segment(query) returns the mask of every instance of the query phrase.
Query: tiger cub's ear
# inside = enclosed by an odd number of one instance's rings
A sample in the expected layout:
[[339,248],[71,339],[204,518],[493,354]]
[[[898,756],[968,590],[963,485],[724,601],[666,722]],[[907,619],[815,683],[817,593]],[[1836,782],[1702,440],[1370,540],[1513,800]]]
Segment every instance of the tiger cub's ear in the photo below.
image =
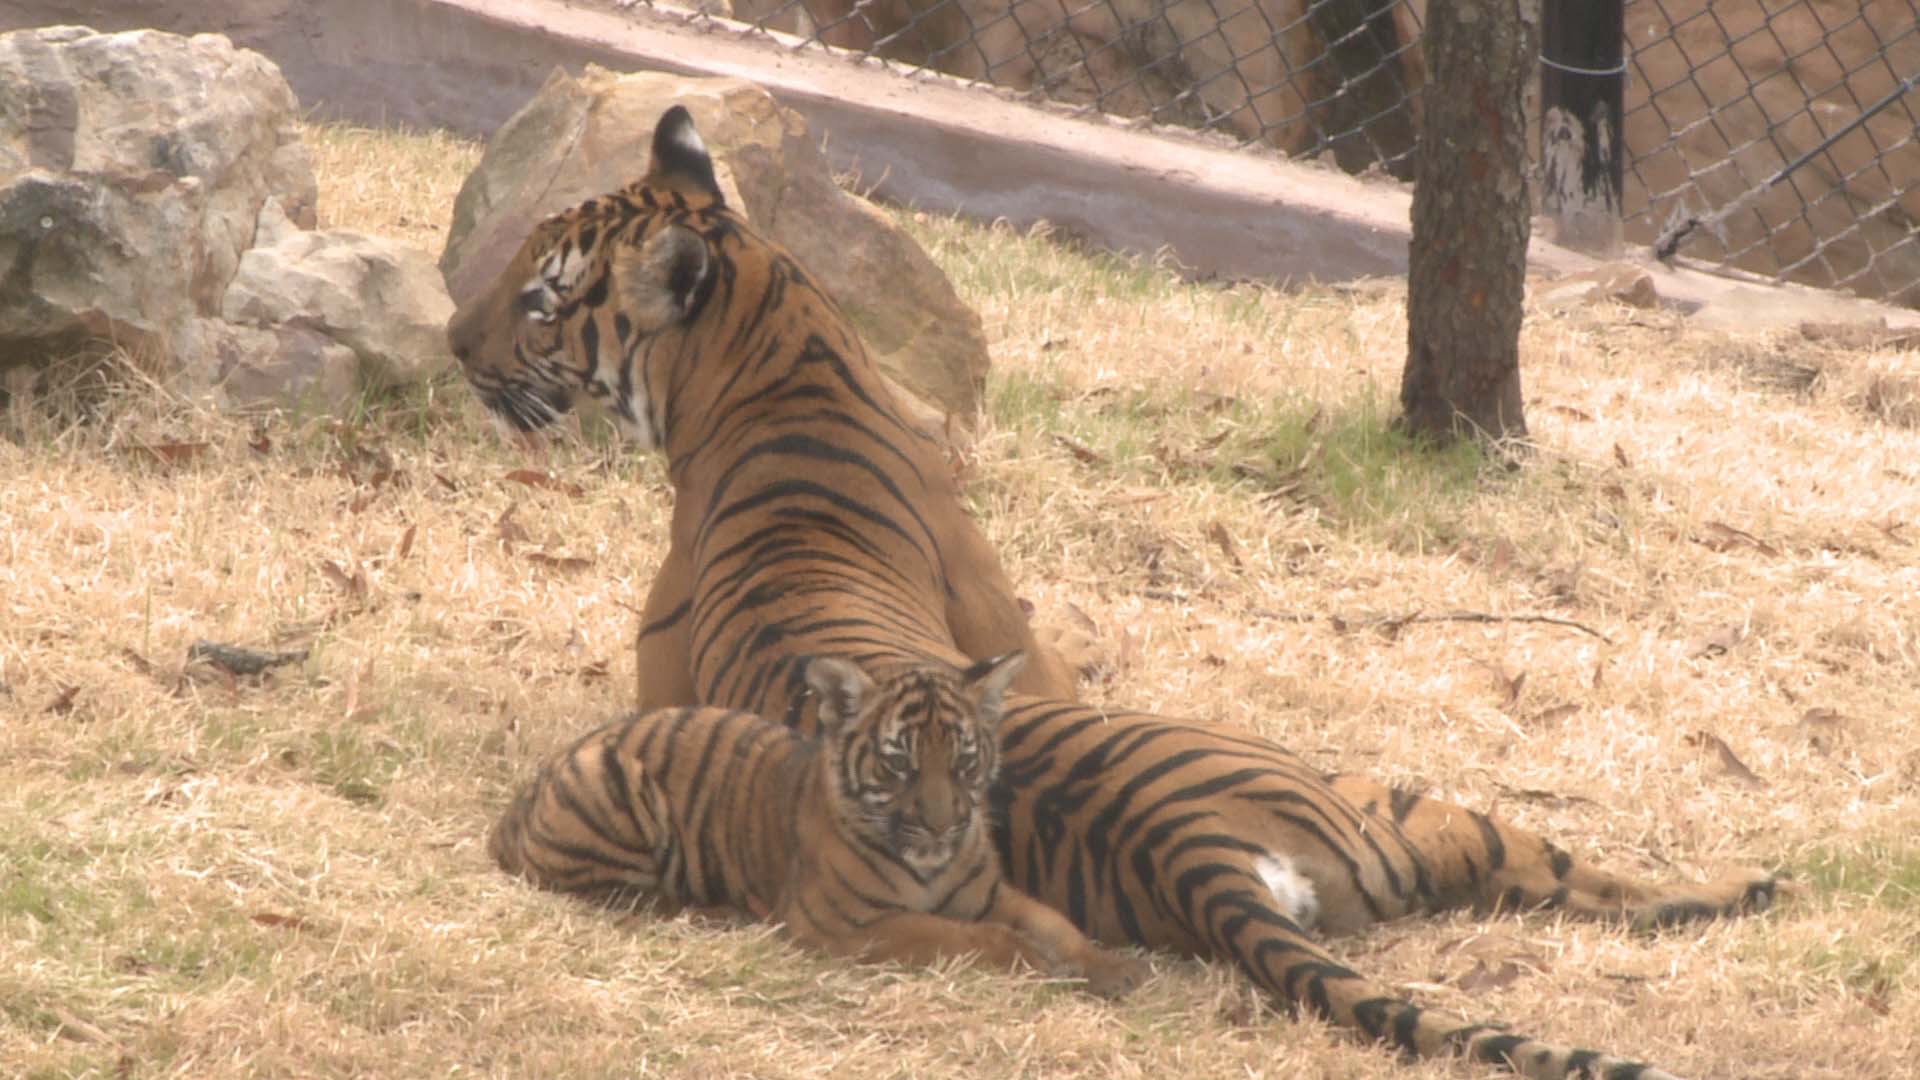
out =
[[712,272],[711,256],[700,235],[683,226],[673,225],[654,233],[638,249],[623,246],[613,256],[613,268],[619,308],[642,334],[654,333],[685,320],[692,310],[696,297]]
[[818,699],[817,712],[822,729],[829,732],[840,731],[855,722],[872,687],[871,681],[858,666],[850,662],[830,657],[814,657],[809,661],[806,673],[807,683]]
[[1023,669],[1026,659],[1024,651],[1016,649],[1006,653],[980,661],[966,669],[961,676],[963,686],[976,702],[981,721],[989,727],[997,727],[1004,708],[1004,696],[1007,688]]
[[707,147],[695,128],[690,114],[684,106],[674,105],[665,111],[657,123],[651,146],[651,155],[646,184],[658,187],[691,187],[710,196],[718,203],[724,202]]

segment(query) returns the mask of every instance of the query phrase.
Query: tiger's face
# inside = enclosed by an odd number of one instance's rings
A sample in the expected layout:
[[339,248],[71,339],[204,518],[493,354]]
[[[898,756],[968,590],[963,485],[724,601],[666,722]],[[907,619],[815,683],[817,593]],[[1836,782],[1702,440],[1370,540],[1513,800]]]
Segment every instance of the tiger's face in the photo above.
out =
[[738,221],[726,210],[709,155],[684,107],[674,106],[664,113],[654,133],[650,168],[644,179],[620,191],[590,199],[541,222],[489,288],[458,309],[448,325],[448,344],[480,398],[497,418],[523,434],[545,428],[583,396],[604,403],[624,437],[650,450],[663,447],[665,371],[653,361],[664,341],[685,332],[711,294],[717,259],[710,245]]
[[815,657],[807,674],[816,695],[835,780],[836,816],[843,827],[900,862],[924,881],[954,861],[971,839],[984,836],[987,793],[998,769],[998,732],[1005,690],[1024,663],[1024,654],[1017,650],[979,663],[958,674],[918,668],[874,684],[850,662]]

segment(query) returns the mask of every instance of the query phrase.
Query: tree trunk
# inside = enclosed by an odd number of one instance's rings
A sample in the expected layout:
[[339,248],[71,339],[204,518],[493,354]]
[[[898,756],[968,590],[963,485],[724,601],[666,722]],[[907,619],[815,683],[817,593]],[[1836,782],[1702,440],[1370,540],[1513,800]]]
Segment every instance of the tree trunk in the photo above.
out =
[[1401,389],[1402,427],[1411,434],[1444,442],[1463,433],[1494,441],[1525,436],[1518,357],[1530,208],[1524,173],[1528,159],[1523,94],[1533,78],[1539,23],[1539,0],[1442,0],[1429,6],[1424,40],[1430,76],[1425,89],[1425,125],[1417,163],[1412,213],[1409,295],[1409,352]]

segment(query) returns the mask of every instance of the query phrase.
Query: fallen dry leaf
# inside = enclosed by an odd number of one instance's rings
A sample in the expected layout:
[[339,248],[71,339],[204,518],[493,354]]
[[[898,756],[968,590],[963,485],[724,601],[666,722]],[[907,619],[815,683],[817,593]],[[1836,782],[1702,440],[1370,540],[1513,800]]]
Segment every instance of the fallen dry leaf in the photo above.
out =
[[1207,534],[1226,556],[1234,567],[1238,568],[1242,566],[1242,561],[1237,549],[1237,544],[1224,523],[1216,519],[1208,525]]
[[192,442],[169,442],[129,445],[128,452],[143,453],[164,465],[175,466],[191,461],[207,450],[209,443],[202,441]]
[[1802,717],[1799,726],[1808,744],[1821,754],[1831,754],[1850,737],[1849,722],[1847,717],[1830,708],[1817,707],[1806,710]]
[[1892,980],[1884,974],[1878,974],[1869,986],[1857,988],[1855,994],[1860,1003],[1880,1017],[1890,1016],[1894,985]]
[[518,503],[510,503],[502,513],[495,526],[501,542],[510,548],[517,543],[531,542],[531,535],[513,519]]
[[1563,793],[1537,788],[1514,788],[1500,785],[1503,797],[1513,798],[1558,807],[1577,805],[1598,805],[1594,800],[1584,796]]
[[1578,704],[1564,703],[1543,709],[1534,716],[1534,722],[1544,724],[1556,723],[1570,718],[1579,714],[1581,708]]
[[529,561],[544,566],[567,572],[573,572],[590,568],[593,564],[592,559],[576,556],[557,556],[541,551],[527,552],[525,558]]
[[[1476,660],[1475,663],[1490,675],[1502,697],[1503,707],[1509,707],[1517,702],[1527,679],[1525,670],[1510,676],[1504,664],[1487,660]],[[1382,626],[1392,625],[1390,637],[1418,616],[1408,615],[1395,620],[1383,621]]]
[[1590,413],[1573,406],[1555,403],[1548,405],[1546,411],[1569,417],[1569,418],[1590,423],[1594,418]]
[[1503,961],[1495,968],[1489,970],[1482,960],[1476,960],[1473,967],[1453,981],[1457,988],[1467,993],[1480,993],[1505,987],[1517,981],[1525,973],[1525,969],[1511,960]]
[[381,711],[377,705],[362,705],[360,701],[363,676],[371,667],[371,661],[352,667],[347,676],[342,713],[342,720],[346,723],[357,723],[374,718]]
[[80,690],[79,685],[67,685],[61,689],[54,699],[49,703],[45,710],[46,714],[59,715],[65,715],[72,711],[76,697]]
[[367,581],[363,570],[358,566],[350,573],[333,560],[328,559],[321,562],[321,569],[330,582],[343,593],[352,599],[362,599],[366,596],[368,589]]
[[1694,539],[1715,552],[1723,552],[1739,547],[1749,547],[1771,557],[1777,557],[1781,554],[1778,549],[1745,531],[1718,521],[1710,521],[1704,527],[1704,535]]
[[1694,639],[1687,647],[1687,659],[1708,658],[1723,655],[1739,643],[1744,635],[1744,628],[1737,624],[1729,624]]
[[417,524],[409,523],[398,542],[394,558],[396,562],[405,560],[410,553],[415,539]]
[[1766,787],[1765,782],[1739,759],[1725,741],[1711,732],[1701,730],[1685,738],[1689,744],[1712,750],[1726,773],[1742,783],[1756,787]]
[[262,926],[294,930],[305,930],[310,928],[310,924],[303,918],[297,915],[269,912],[257,912],[250,916],[251,921]]
[[1063,434],[1055,434],[1054,441],[1070,452],[1070,454],[1082,463],[1091,466],[1103,465],[1106,461],[1102,455],[1083,444]]
[[531,469],[516,469],[504,474],[506,480],[536,488],[559,491],[575,498],[581,497],[585,491],[580,485],[560,479],[542,471]]
[[1099,632],[1096,622],[1082,609],[1070,601],[1065,601],[1064,606],[1072,621],[1076,623],[1083,631],[1092,636],[1097,636]]

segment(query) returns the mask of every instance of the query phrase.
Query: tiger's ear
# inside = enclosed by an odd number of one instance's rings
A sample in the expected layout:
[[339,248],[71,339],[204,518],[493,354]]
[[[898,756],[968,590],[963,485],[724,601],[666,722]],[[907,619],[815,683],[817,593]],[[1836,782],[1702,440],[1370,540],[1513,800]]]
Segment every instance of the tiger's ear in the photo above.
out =
[[872,686],[870,679],[857,665],[840,659],[822,656],[810,658],[806,673],[807,683],[818,699],[817,712],[822,729],[830,732],[839,731],[851,725],[858,717]]
[[674,105],[665,111],[655,127],[646,184],[659,187],[689,187],[711,196],[717,204],[724,201],[707,147],[695,128],[691,115],[684,106]]
[[977,702],[981,721],[996,728],[1003,713],[1005,692],[1023,668],[1026,661],[1025,651],[1017,649],[977,662],[961,674],[962,685]]
[[641,333],[654,333],[685,320],[691,313],[697,296],[713,271],[711,255],[700,235],[683,226],[670,225],[653,234],[638,249],[625,245],[615,252],[612,262],[619,309],[629,317]]

